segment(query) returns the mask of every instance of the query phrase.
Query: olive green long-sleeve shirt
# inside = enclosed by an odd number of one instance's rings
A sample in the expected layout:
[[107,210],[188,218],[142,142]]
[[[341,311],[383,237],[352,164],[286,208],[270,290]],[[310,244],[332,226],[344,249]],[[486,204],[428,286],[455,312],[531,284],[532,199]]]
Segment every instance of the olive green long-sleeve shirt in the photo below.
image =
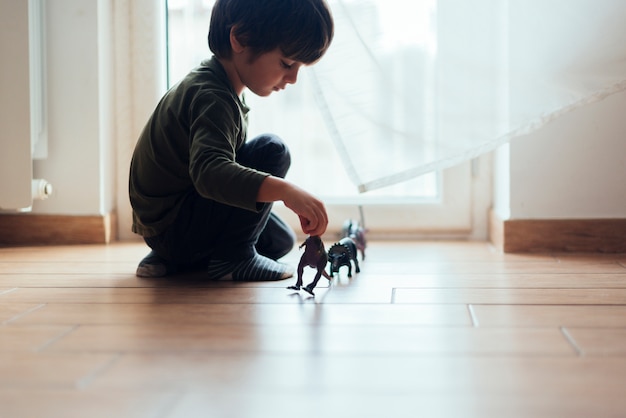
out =
[[141,134],[135,148],[130,166],[129,195],[133,211],[132,231],[146,237],[158,235],[174,222],[184,198],[195,189],[202,197],[233,206],[255,211],[259,209],[256,199],[260,187],[267,174],[243,166],[235,162],[236,152],[246,140],[248,107],[242,103],[233,89],[224,69],[217,59],[214,57],[203,62],[179,83],[168,91],[158,104]]

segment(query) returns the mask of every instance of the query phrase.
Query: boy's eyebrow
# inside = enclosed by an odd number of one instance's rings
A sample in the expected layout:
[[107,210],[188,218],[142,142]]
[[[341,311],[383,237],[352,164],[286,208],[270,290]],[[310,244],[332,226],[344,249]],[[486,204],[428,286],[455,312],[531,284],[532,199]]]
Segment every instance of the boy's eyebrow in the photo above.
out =
[[299,63],[303,64],[303,62],[298,60],[298,59],[292,57],[288,57],[283,55],[283,59],[290,61],[294,63]]

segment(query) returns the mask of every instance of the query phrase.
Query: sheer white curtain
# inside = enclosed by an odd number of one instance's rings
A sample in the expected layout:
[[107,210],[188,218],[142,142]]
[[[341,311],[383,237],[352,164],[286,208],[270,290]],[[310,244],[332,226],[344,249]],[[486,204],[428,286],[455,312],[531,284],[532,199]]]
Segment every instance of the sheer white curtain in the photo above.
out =
[[[247,100],[252,108],[250,135],[270,131],[282,135],[291,147],[294,163],[290,172],[304,188],[325,196],[349,196],[368,191],[363,197],[391,194],[436,199],[438,182],[433,172],[447,168],[491,150],[512,139],[542,126],[565,112],[626,88],[626,5],[623,0],[328,0],[336,20],[336,37],[326,56],[317,64],[301,72],[300,80],[284,92],[262,99],[248,93]],[[170,0],[170,81],[175,82],[209,53],[205,40],[212,0]]]
[[329,52],[308,74],[321,119],[328,134],[333,140],[347,177],[362,192],[384,187],[451,166],[491,150],[512,139],[542,126],[565,112],[626,89],[626,2],[617,0],[329,0],[336,20],[336,38]]

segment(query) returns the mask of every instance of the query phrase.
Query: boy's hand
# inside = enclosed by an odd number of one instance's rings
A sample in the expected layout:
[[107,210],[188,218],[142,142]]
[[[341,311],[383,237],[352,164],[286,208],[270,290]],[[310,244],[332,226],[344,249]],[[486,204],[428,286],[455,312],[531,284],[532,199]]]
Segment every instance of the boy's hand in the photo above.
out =
[[322,236],[326,230],[328,222],[328,217],[324,205],[318,200],[314,205],[308,208],[304,208],[301,212],[307,212],[309,215],[305,215],[298,213],[298,210],[290,206],[285,201],[285,205],[296,213],[299,218],[302,230],[305,234],[313,236]]
[[307,192],[295,186],[291,185],[283,199],[284,205],[297,214],[299,218],[302,230],[305,234],[313,236],[321,236],[326,230],[328,222],[328,216],[323,202]]
[[257,200],[261,202],[266,202],[282,200],[288,208],[298,215],[302,230],[305,234],[314,236],[321,236],[326,230],[328,223],[328,216],[323,202],[314,196],[302,189],[282,179],[270,176],[266,178],[261,187],[258,195]]

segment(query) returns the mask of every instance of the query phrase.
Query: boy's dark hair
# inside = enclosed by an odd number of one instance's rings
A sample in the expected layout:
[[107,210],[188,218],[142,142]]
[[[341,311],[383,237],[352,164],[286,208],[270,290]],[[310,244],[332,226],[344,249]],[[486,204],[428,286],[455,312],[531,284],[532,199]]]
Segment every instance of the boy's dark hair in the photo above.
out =
[[230,59],[232,52],[230,42],[230,29],[235,27],[235,35],[241,44],[251,48],[254,57],[279,48],[286,57],[307,64],[314,63],[322,57],[330,45],[334,34],[334,23],[329,7],[324,0],[217,0],[213,7],[208,38],[209,48],[219,58]]

